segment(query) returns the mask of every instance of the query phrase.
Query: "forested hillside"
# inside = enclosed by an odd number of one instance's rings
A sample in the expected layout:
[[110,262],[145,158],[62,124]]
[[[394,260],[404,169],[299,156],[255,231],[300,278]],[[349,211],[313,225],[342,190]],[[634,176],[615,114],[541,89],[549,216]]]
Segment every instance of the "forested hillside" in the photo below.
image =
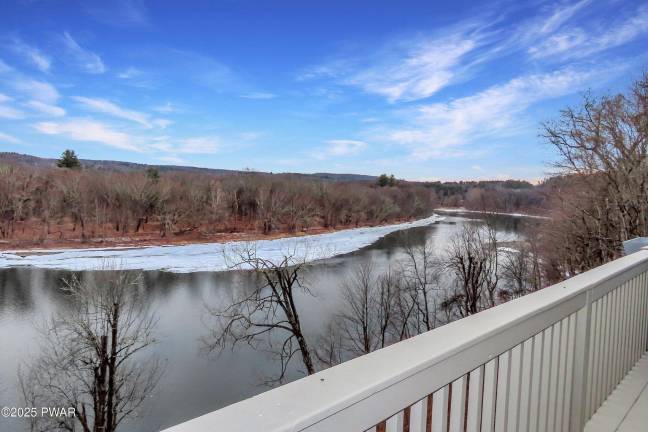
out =
[[119,242],[130,239],[170,241],[174,239],[187,240],[205,240],[217,235],[240,233],[257,233],[262,235],[305,232],[380,224],[428,216],[436,204],[435,193],[420,185],[400,181],[393,186],[382,187],[370,182],[332,182],[292,175],[274,175],[250,172],[219,174],[172,171],[161,172],[154,168],[128,172],[90,168],[64,168],[32,167],[19,164],[0,165],[0,238],[7,244],[38,244],[70,241]]

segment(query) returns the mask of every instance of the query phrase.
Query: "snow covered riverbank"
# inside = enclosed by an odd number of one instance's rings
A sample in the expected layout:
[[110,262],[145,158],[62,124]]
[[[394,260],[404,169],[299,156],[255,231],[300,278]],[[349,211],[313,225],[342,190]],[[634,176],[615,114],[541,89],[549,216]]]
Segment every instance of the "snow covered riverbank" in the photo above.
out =
[[546,216],[535,215],[520,213],[515,213],[495,212],[489,211],[471,210],[460,207],[455,208],[454,207],[450,208],[436,208],[435,211],[450,213],[468,213],[489,214],[503,216],[507,216],[521,218],[551,219]]
[[[242,247],[244,242],[230,242],[228,243],[209,243],[175,246],[158,246],[135,248],[106,248],[43,250],[32,250],[24,255],[17,251],[0,252],[0,268],[28,266],[41,268],[75,270],[90,270],[101,269],[107,262],[124,269],[161,270],[182,273],[201,271],[220,271],[227,270],[225,251]],[[440,215],[434,215],[425,219],[404,223],[382,226],[350,229],[329,233],[315,235],[256,241],[255,246],[258,257],[269,259],[278,259],[288,253],[300,256],[306,256],[308,260],[323,259],[355,251],[371,244],[388,234],[399,230],[428,225],[443,219]]]

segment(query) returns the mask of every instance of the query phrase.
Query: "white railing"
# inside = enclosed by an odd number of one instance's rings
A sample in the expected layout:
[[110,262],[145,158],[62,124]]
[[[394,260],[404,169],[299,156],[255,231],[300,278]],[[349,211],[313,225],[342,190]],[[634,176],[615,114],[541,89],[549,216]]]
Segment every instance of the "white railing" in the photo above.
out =
[[240,431],[251,432],[315,431],[324,432],[357,432],[496,431],[579,431],[647,348],[648,328],[648,250],[642,250],[560,283],[418,336],[167,429],[166,432]]

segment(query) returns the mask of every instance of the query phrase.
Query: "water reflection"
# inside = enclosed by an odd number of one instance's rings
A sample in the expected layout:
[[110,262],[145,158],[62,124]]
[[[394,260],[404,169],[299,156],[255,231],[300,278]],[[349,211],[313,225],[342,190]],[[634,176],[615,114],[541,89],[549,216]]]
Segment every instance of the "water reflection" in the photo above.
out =
[[[262,383],[266,377],[276,375],[276,365],[267,354],[242,346],[209,358],[200,353],[200,338],[208,332],[203,321],[205,303],[213,305],[231,298],[233,289],[249,282],[249,272],[234,272],[177,274],[154,271],[144,273],[142,286],[152,309],[158,315],[157,336],[160,341],[151,352],[167,362],[166,372],[159,384],[158,389],[148,402],[141,419],[124,424],[123,431],[154,431],[197,416],[266,390]],[[26,268],[0,269],[0,340],[3,348],[0,352],[0,405],[20,405],[16,385],[16,371],[22,360],[38,353],[38,339],[33,324],[68,306],[70,300],[60,289],[63,280],[71,276],[70,272]],[[371,260],[376,268],[385,269],[403,256],[403,246],[429,244],[439,251],[443,250],[449,237],[463,223],[483,223],[478,220],[452,216],[429,227],[419,227],[390,234],[368,247],[356,252],[315,263],[308,270],[307,279],[314,295],[297,297],[298,306],[302,309],[302,323],[307,337],[314,338],[324,330],[332,315],[339,311],[342,300],[339,287],[358,263]],[[514,239],[524,222],[518,218],[499,216],[494,220],[501,238]],[[24,430],[24,424],[0,418],[0,430],[9,432]],[[293,380],[303,375],[296,362],[286,375]],[[91,272],[82,272],[79,277],[92,277]]]

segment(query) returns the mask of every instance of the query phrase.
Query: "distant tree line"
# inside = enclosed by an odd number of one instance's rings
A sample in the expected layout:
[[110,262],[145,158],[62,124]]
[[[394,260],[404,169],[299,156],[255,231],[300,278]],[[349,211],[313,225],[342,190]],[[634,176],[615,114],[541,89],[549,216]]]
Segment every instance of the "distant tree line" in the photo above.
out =
[[379,224],[428,216],[436,205],[435,193],[421,185],[405,182],[383,187],[367,182],[334,182],[308,179],[301,176],[264,174],[251,172],[221,176],[186,172],[159,172],[155,167],[133,173],[79,168],[77,156],[67,150],[58,163],[64,168],[42,168],[13,165],[0,166],[0,239],[42,242],[49,240],[100,240],[130,236],[146,236],[154,238],[166,238],[191,233],[208,236],[216,233],[257,232],[264,234],[307,231],[312,228],[330,229]]

